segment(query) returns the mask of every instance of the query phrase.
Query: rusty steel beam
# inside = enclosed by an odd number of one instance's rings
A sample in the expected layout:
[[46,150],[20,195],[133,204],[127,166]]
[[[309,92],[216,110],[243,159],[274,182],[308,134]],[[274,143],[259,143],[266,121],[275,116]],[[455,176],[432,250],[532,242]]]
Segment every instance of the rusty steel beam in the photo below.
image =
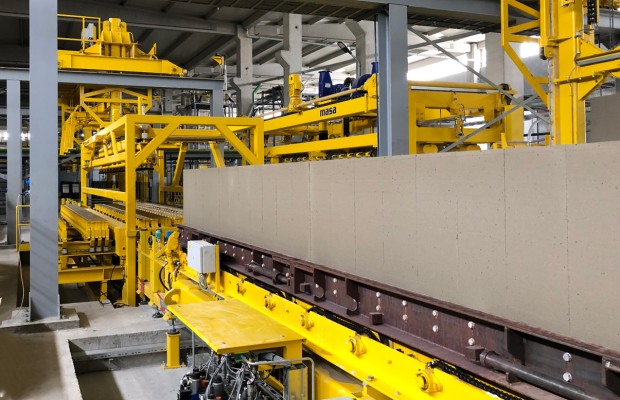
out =
[[[187,241],[203,239],[220,246],[220,260],[223,269],[245,275],[279,292],[288,294],[339,317],[369,329],[386,338],[438,359],[493,384],[526,397],[545,400],[565,398],[566,393],[583,393],[598,399],[618,398],[620,394],[620,353],[536,328],[366,279],[323,266],[301,260],[185,226],[179,225],[181,247],[186,247]],[[540,379],[528,379],[528,375],[546,378],[552,383],[546,388],[563,387],[553,392],[540,387]],[[489,363],[490,357],[481,358],[481,354],[494,354],[504,363]],[[470,290],[484,290],[483,284]]]

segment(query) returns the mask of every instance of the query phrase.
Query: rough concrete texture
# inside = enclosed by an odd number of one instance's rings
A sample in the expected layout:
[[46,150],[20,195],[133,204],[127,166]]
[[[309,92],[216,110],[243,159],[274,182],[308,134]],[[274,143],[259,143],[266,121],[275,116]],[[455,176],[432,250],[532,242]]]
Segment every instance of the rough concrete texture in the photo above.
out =
[[22,297],[22,293],[17,294],[17,283],[19,278],[18,255],[14,248],[0,250],[0,323],[5,320],[11,318],[12,312],[21,301]]
[[153,356],[129,357],[119,359],[115,359],[110,362],[116,370],[108,371],[101,371],[82,374],[78,376],[81,391],[84,400],[139,399],[151,399],[176,400],[179,387],[179,381],[188,369],[163,369],[160,363],[161,354]]
[[185,177],[196,184],[185,187],[185,220],[188,225],[219,235],[239,240],[430,296],[615,350],[620,350],[620,319],[615,318],[612,305],[620,302],[620,292],[615,287],[620,280],[620,247],[617,243],[620,232],[620,163],[620,142],[576,146],[332,161],[207,170],[185,171]]
[[[76,310],[81,319],[81,328],[68,330],[29,334],[19,334],[0,332],[0,398],[12,400],[49,398],[50,399],[83,399],[74,366],[69,342],[76,341],[113,344],[121,332],[125,337],[132,333],[144,338],[153,332],[158,332],[163,338],[168,327],[165,321],[151,318],[152,309],[146,306],[131,308],[114,309],[111,305],[103,306],[97,302],[62,305]],[[95,388],[89,387],[88,393],[109,393],[105,398],[145,398],[138,395],[148,389],[137,384],[135,371],[120,370],[102,380]],[[169,374],[165,387],[176,388],[175,384],[182,375],[182,370],[174,370],[175,375]],[[148,379],[158,380],[159,375],[155,373],[152,377],[145,376],[142,385],[149,385]],[[151,382],[151,388],[156,387],[164,394],[164,381],[160,381],[160,386]],[[115,397],[114,393],[133,393],[139,396]],[[160,355],[161,361],[165,361],[165,355]],[[120,388],[126,384],[131,386]]]
[[592,97],[589,99],[591,111],[589,115],[590,127],[587,137],[587,142],[591,143],[615,141],[620,140],[620,132],[617,127],[620,125],[620,115],[617,111],[620,104],[620,94],[615,94],[597,97]]

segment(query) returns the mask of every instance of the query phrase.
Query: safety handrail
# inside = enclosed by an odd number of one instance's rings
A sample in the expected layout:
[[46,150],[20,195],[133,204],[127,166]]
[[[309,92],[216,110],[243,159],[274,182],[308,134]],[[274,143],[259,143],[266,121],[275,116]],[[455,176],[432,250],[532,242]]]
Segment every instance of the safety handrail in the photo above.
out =
[[30,204],[25,204],[21,205],[17,205],[16,208],[16,242],[15,240],[16,245],[16,249],[19,253],[22,242],[20,238],[21,234],[21,228],[25,226],[30,226],[30,223],[20,223],[20,214],[21,216],[20,210],[24,208],[30,208]]

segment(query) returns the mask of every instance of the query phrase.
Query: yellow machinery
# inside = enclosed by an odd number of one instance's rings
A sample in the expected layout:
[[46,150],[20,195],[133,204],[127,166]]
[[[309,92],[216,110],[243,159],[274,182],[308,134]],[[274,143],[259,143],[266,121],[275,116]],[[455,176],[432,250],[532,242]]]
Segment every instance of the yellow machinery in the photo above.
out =
[[138,48],[138,44],[134,39],[132,33],[127,30],[127,24],[117,18],[111,18],[106,22],[97,17],[78,16],[62,14],[58,17],[80,20],[82,25],[81,38],[59,38],[59,40],[76,42],[80,44],[80,49],[75,51],[59,50],[58,55],[58,69],[71,69],[131,73],[145,73],[182,76],[187,72],[169,61],[156,59],[156,44],[147,54]]
[[[597,348],[456,306],[344,273],[181,225],[167,238],[141,234],[139,242],[139,275],[146,278],[139,290],[169,318],[181,322],[201,339],[211,352],[209,360],[184,377],[180,394],[243,396],[245,390],[272,393],[259,398],[359,399],[479,399],[498,398],[511,400],[536,398],[599,399],[617,398],[614,376],[602,382],[596,374],[601,368]],[[563,359],[570,359],[593,374],[576,372],[581,377],[571,384],[560,378],[566,367]],[[178,343],[172,342],[168,359],[178,359]],[[227,391],[220,393],[210,385],[221,378]],[[527,357],[527,364],[518,362],[531,351],[541,352],[542,357]],[[303,384],[293,379],[300,369],[306,370]],[[230,372],[218,374],[220,365]]]
[[[358,87],[338,92],[306,102],[301,102],[300,95],[301,80],[297,74],[289,76],[291,102],[287,109],[269,113],[264,117],[270,117],[280,113],[284,114],[265,120],[265,135],[270,145],[264,150],[271,163],[294,160],[317,160],[329,158],[330,153],[333,158],[345,158],[369,156],[377,145],[375,129],[377,114],[377,79],[374,73]],[[410,154],[437,152],[449,144],[457,141],[487,122],[491,121],[513,107],[505,96],[490,85],[479,84],[429,82],[409,82],[409,130]],[[460,150],[480,150],[479,144],[502,147],[523,143],[523,115],[511,114],[460,145]]]
[[[536,2],[537,6],[517,0],[502,0],[502,43],[505,50],[549,109],[552,116],[552,137],[554,145],[586,143],[585,117],[586,113],[585,99],[610,76],[617,77],[620,70],[620,48],[606,50],[595,44],[600,7],[618,7],[617,1],[583,0],[556,0]],[[538,43],[541,49],[541,56],[550,61],[550,76],[534,76],[511,45],[525,42]]]
[[[507,391],[485,384],[477,387],[441,370],[434,370],[428,366],[432,358],[390,341],[376,341],[372,332],[360,333],[350,326],[332,319],[298,297],[284,297],[252,281],[251,276],[220,270],[220,255],[228,251],[204,241],[188,242],[188,246],[208,246],[213,250],[202,261],[209,264],[213,272],[200,273],[179,244],[179,233],[175,232],[167,240],[144,236],[140,237],[140,273],[150,278],[151,283],[145,285],[145,294],[171,318],[180,320],[210,347],[214,363],[246,357],[262,367],[256,371],[260,376],[257,381],[264,379],[270,386],[286,393],[290,376],[277,374],[277,368],[310,368],[313,380],[293,389],[299,391],[297,398],[322,399],[331,398],[398,399],[451,398],[487,399],[490,393],[509,395]],[[302,358],[302,349],[313,355],[311,359]],[[251,253],[239,246],[238,255]],[[274,378],[278,376],[286,376],[282,381]],[[162,272],[166,278],[156,279]],[[179,349],[168,349],[174,354]],[[314,368],[315,361],[322,367]],[[230,251],[235,251],[230,245],[226,245]],[[505,398],[516,399],[521,397],[512,396]],[[275,354],[264,359],[265,354]]]
[[[227,141],[248,164],[262,164],[264,159],[262,119],[236,118],[237,119],[146,115],[153,105],[154,97],[151,89],[141,91],[125,88],[111,87],[61,86],[59,102],[62,113],[60,153],[66,154],[78,147],[81,154],[81,204],[66,203],[61,205],[59,224],[59,283],[90,282],[102,282],[101,296],[107,296],[107,281],[124,279],[122,304],[136,305],[136,248],[135,243],[138,230],[146,232],[172,232],[174,224],[182,222],[181,210],[169,207],[138,204],[140,182],[148,184],[140,170],[152,170],[160,175],[159,197],[162,201],[165,194],[182,192],[180,182],[188,143],[195,141],[209,144],[216,164],[223,167],[224,161],[218,142]],[[133,72],[175,75],[184,75],[183,69],[167,61],[157,59],[154,48],[146,54],[140,50],[124,22],[114,18],[102,23],[98,18],[62,15],[66,18],[76,18],[82,22],[82,34],[80,38],[58,38],[80,43],[80,49],[75,51],[62,50],[58,52],[59,68],[120,72]],[[177,150],[179,155],[171,186],[164,186],[164,161],[163,152],[167,149]],[[95,170],[107,175],[110,185],[106,188],[88,187],[88,174]],[[85,208],[89,195],[112,200],[115,204],[100,204],[93,209]],[[246,137],[252,143],[248,146],[238,138]]]
[[[157,230],[172,230],[172,224],[180,221],[180,215],[170,215],[172,209],[153,208],[148,212],[156,217],[145,215],[145,210],[139,210],[136,200],[136,181],[138,169],[152,167],[157,163],[158,151],[168,144],[193,141],[214,142],[226,141],[239,153],[248,164],[262,164],[264,158],[262,120],[255,118],[233,118],[199,117],[144,115],[125,115],[81,144],[81,203],[87,204],[87,195],[97,196],[121,203],[121,207],[97,206],[96,210],[122,222],[124,230],[123,238],[127,245],[124,256],[121,260],[121,267],[124,271],[123,304],[136,305],[136,285],[138,281],[136,273],[137,258],[135,245],[139,231],[147,234]],[[116,168],[123,171],[123,185],[117,189],[104,189],[96,188],[88,186],[88,174],[94,169]],[[243,132],[251,141],[251,146],[246,146],[237,136],[237,132]],[[216,157],[218,164],[223,166],[223,159]]]
[[[517,362],[528,352],[547,352],[560,362],[567,352],[584,366],[601,369],[600,355],[587,347],[549,336],[549,332],[531,332],[504,321],[298,260],[182,226],[183,218],[179,208],[137,202],[141,170],[149,169],[161,174],[163,149],[180,150],[172,186],[159,192],[179,191],[184,155],[190,141],[209,143],[216,166],[226,166],[218,143],[225,142],[240,155],[245,164],[263,164],[266,157],[274,163],[290,159],[367,156],[376,145],[377,81],[373,75],[361,86],[303,103],[299,77],[291,75],[292,99],[286,114],[270,119],[197,117],[146,115],[153,101],[152,93],[115,88],[71,88],[60,102],[63,108],[62,149],[80,147],[81,203],[63,203],[59,225],[59,283],[102,281],[102,295],[109,280],[123,280],[121,303],[135,306],[138,297],[158,307],[168,318],[182,322],[205,342],[212,351],[206,366],[182,379],[182,387],[203,389],[216,397],[304,399],[343,398],[377,399],[488,398],[518,399],[560,396],[568,398],[607,398],[614,375],[605,375],[606,380],[577,382],[577,388],[544,373],[557,370],[556,365],[541,365],[533,371]],[[410,82],[410,153],[434,152],[459,139],[512,108],[502,94],[487,85],[458,85]],[[59,55],[65,68],[98,69],[95,59],[114,57],[110,71],[131,71],[137,63],[160,63],[153,52],[139,53],[121,21],[111,20],[82,41],[82,50],[71,54],[70,63]],[[521,141],[524,126],[520,116],[497,123],[462,146],[465,151],[483,144],[505,147]],[[91,187],[87,175],[96,170],[115,174],[115,186],[107,188]],[[178,335],[170,333],[168,367],[179,366]],[[86,209],[88,196],[96,196],[110,201]],[[174,74],[180,71],[160,65],[143,71]],[[595,388],[591,397],[581,387]],[[521,379],[529,384],[512,385]],[[293,142],[301,136],[306,142]]]

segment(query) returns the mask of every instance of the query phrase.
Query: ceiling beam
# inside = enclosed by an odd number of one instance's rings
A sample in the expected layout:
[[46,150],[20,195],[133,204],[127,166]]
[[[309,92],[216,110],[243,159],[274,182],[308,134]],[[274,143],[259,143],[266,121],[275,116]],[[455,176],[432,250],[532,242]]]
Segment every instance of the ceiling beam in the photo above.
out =
[[137,39],[137,43],[140,44],[144,43],[154,32],[154,29],[153,29],[147,28],[149,29],[144,29],[143,31]]
[[162,51],[158,51],[160,58],[164,59],[169,57],[171,53],[172,53],[179,47],[189,39],[193,34],[192,32],[183,32],[178,35],[176,39]]
[[29,49],[27,46],[11,45],[0,45],[0,65],[23,66],[27,66],[29,62]]
[[255,55],[253,59],[255,64],[262,64],[273,59],[276,52],[282,49],[284,43],[277,41],[273,41],[269,43],[262,47],[260,52],[255,51]]
[[[313,61],[307,63],[307,66],[311,68],[322,65],[323,64],[327,62],[332,61],[344,55],[343,51],[339,49],[337,50],[329,53]],[[350,62],[355,62],[352,58]],[[346,56],[350,58],[349,54]]]
[[[186,32],[204,33],[226,35],[236,35],[236,23],[213,20],[205,20],[201,18],[156,11],[143,8],[117,5],[91,0],[58,0],[58,8],[60,13],[78,15],[95,15],[104,19],[115,17],[120,18],[127,23],[129,27],[138,27],[150,29],[167,30]],[[0,5],[0,15],[22,18],[28,18],[28,3],[21,0],[1,0]]]
[[314,53],[325,48],[325,46],[319,45],[309,45],[302,48],[302,57],[305,57]]
[[[346,41],[350,42],[355,40],[354,36],[348,28],[343,24],[315,24],[317,25],[302,24],[302,37],[305,39],[326,40],[337,41]],[[249,30],[249,35],[251,36],[276,38],[283,37],[283,30],[282,26],[270,25],[261,25]]]
[[163,8],[162,6],[161,12],[166,13],[167,13],[173,8],[176,3],[172,1],[169,1]]
[[[253,75],[256,77],[269,77],[267,76],[279,77],[283,77],[283,69],[281,65],[276,63],[268,63],[270,64],[253,65]],[[218,67],[212,67],[200,66],[195,68],[190,72],[197,76],[215,77],[220,75],[221,71]],[[228,67],[227,72],[229,76],[236,76],[237,72],[237,65],[232,65]]]
[[[223,49],[230,46],[234,43],[235,39],[234,37],[224,40],[215,40],[198,51],[184,64],[185,68],[189,69],[193,68],[206,58],[219,52]],[[257,23],[261,22],[268,13],[269,12],[256,11],[239,24],[245,29],[253,28]]]
[[408,6],[409,13],[439,16],[445,18],[463,18],[484,21],[488,21],[499,22],[500,15],[500,2],[496,0],[469,0],[465,1],[443,0],[362,0],[358,3],[370,3],[375,5],[396,4]]
[[256,11],[243,21],[240,25],[245,29],[249,29],[253,27],[258,23],[265,19],[265,17],[270,13],[266,11]]

